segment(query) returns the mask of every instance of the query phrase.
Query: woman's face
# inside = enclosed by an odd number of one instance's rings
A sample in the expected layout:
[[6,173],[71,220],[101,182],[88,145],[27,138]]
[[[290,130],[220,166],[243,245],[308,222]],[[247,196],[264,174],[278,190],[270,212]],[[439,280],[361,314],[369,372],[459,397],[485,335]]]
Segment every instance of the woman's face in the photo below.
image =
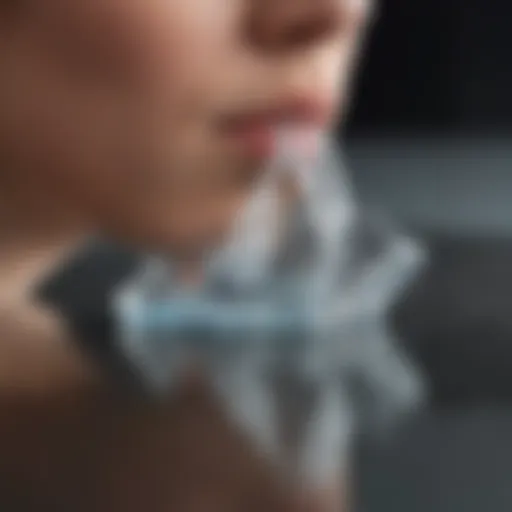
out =
[[249,193],[254,180],[272,149],[272,128],[285,121],[298,121],[325,129],[346,99],[348,78],[371,0],[12,0],[0,9],[0,149],[12,179],[27,187],[37,187],[40,194],[71,212],[85,214],[103,229],[130,240],[181,251],[192,251],[212,242],[228,227],[235,213]]

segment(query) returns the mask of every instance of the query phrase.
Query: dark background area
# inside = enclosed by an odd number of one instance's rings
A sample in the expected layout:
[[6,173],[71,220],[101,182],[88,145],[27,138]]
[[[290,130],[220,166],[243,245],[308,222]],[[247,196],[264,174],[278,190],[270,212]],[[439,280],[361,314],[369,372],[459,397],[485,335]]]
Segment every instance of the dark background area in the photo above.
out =
[[354,135],[373,133],[429,133],[434,135],[456,133],[473,133],[481,134],[510,132],[512,127],[512,69],[510,62],[512,4],[505,0],[380,0],[380,16],[367,46],[368,51],[361,70],[357,100],[349,125],[349,134]]
[[362,435],[357,452],[357,511],[362,512],[508,512],[512,511],[512,143],[512,2],[505,0],[381,0],[381,17],[368,44],[368,52],[361,69],[356,103],[343,136],[357,191],[365,203],[392,215],[414,234],[428,243],[431,261],[422,277],[399,305],[391,320],[406,348],[425,371],[433,394],[427,409],[408,419],[384,440]]

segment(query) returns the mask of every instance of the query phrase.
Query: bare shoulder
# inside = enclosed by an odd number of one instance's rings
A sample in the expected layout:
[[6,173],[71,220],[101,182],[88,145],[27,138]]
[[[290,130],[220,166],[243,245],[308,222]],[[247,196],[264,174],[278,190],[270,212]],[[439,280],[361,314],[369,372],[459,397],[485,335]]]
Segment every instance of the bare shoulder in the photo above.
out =
[[208,502],[197,510],[247,510],[247,502],[265,502],[263,508],[282,511],[283,497],[266,465],[227,419],[203,382],[193,382],[163,403],[142,402],[117,394],[78,350],[57,319],[46,312],[31,307],[10,309],[4,307],[0,315],[0,480],[7,487],[0,492],[0,508],[33,511],[42,509],[123,512],[147,510],[148,504],[157,499],[154,510],[183,510],[196,505],[188,502],[204,495]]
[[79,468],[70,464],[70,459],[84,459],[78,456],[77,450],[86,445],[82,440],[87,438],[93,424],[92,417],[100,417],[93,412],[99,405],[100,378],[92,366],[79,354],[57,318],[46,311],[12,298],[0,303],[0,454],[0,481],[6,484],[7,490],[2,490],[0,507],[14,506],[29,510],[38,503],[44,506],[53,506],[52,500],[58,496],[62,497],[63,486],[71,484],[70,475],[76,472]]
[[92,366],[83,356],[72,341],[63,324],[57,316],[35,305],[16,300],[0,302],[0,400],[7,400],[9,396],[42,395],[61,392],[65,390],[83,390],[89,387],[94,388],[99,376]]

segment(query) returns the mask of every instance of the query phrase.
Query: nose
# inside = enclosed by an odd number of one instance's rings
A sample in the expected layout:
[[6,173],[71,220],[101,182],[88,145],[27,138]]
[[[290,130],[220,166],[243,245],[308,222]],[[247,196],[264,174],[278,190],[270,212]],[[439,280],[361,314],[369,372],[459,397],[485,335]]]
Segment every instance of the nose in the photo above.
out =
[[323,40],[335,37],[359,24],[365,14],[369,0],[254,0],[250,20],[250,34],[252,43],[271,51],[287,51],[316,44]]

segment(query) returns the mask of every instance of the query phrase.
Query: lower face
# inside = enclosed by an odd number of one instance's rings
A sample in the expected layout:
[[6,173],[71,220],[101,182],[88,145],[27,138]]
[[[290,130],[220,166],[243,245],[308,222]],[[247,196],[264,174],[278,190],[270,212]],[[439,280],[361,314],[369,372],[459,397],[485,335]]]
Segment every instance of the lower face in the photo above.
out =
[[[301,46],[265,47],[250,42],[245,30],[262,1],[233,0],[30,0],[0,19],[6,26],[0,37],[0,72],[3,78],[0,87],[0,138],[8,166],[19,180],[36,188],[65,211],[86,217],[95,227],[132,242],[189,256],[213,244],[227,230],[272,152],[274,126],[295,120],[314,124],[319,130],[327,130],[335,118],[334,112],[345,103],[347,86],[365,15],[350,12],[351,7],[339,7],[350,22],[342,21],[330,33]],[[273,0],[265,9],[271,10],[287,3]],[[349,5],[355,0],[331,0]],[[270,21],[280,13],[267,13]]]

